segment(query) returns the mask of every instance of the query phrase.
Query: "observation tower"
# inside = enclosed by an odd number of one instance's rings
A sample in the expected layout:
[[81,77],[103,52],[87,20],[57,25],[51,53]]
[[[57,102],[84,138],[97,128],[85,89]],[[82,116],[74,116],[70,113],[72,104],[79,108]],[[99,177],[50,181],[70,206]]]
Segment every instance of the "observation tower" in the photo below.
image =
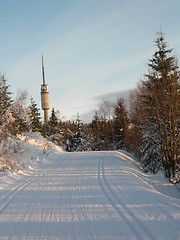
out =
[[42,109],[44,112],[44,119],[45,131],[45,135],[49,134],[48,133],[48,110],[50,109],[49,94],[48,86],[45,82],[45,78],[44,65],[44,61],[43,52],[42,55],[42,68],[43,84],[41,86],[41,103]]

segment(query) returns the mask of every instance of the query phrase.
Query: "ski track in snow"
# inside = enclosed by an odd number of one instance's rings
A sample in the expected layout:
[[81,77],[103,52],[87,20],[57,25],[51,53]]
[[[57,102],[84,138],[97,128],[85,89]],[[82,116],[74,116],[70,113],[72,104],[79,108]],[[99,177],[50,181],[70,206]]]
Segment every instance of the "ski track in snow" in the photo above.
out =
[[24,181],[15,187],[10,191],[6,194],[0,202],[0,214],[4,211],[13,200],[20,191],[22,190],[38,178],[38,176],[34,176],[36,177],[31,177],[26,181]]
[[[17,195],[18,194],[25,188],[32,183],[41,177],[49,173],[47,172],[49,171],[46,171],[37,175],[29,177],[28,180],[24,180],[19,184],[13,188],[4,196],[2,200],[0,200],[0,214],[4,211]],[[63,162],[64,160],[60,162],[59,167]]]
[[[107,239],[153,240],[165,239],[180,240],[180,199],[171,197],[158,189],[156,179],[149,175],[140,171],[138,164],[128,155],[122,152],[98,152],[68,153],[50,154],[47,161],[31,171],[26,175],[22,175],[19,180],[15,179],[8,186],[9,191],[2,188],[0,191],[0,240],[19,240],[17,239],[27,240],[82,239],[100,240]],[[4,177],[0,175],[0,180]]]
[[[98,170],[98,178],[100,186],[105,196],[106,196],[110,203],[117,213],[129,227],[130,229],[139,240],[146,239],[144,238],[154,240],[155,238],[143,224],[144,223],[140,223],[137,218],[133,215],[122,201],[121,199],[117,197],[117,196],[113,191],[106,179],[105,174],[104,166],[105,152],[100,156]],[[143,236],[141,232],[145,232],[146,236]],[[123,211],[121,210],[122,208],[123,210]]]

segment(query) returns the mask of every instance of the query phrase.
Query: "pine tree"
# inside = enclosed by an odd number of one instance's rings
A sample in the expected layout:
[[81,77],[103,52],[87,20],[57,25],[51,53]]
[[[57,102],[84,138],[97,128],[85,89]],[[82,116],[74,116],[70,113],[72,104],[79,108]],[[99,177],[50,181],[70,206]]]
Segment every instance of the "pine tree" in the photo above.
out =
[[160,139],[161,159],[161,163],[163,167],[165,175],[170,180],[173,175],[173,177],[177,176],[178,169],[179,153],[179,139],[180,121],[179,123],[180,115],[180,94],[180,77],[179,70],[176,59],[172,54],[172,49],[167,49],[167,44],[164,40],[164,34],[161,32],[157,34],[157,38],[155,42],[158,50],[154,53],[153,57],[148,65],[148,74],[145,75],[145,79],[143,82],[146,92],[146,94],[142,96],[147,119],[146,124],[146,128],[149,127],[148,130],[156,132],[157,139]]
[[37,105],[32,97],[30,99],[30,105],[28,106],[29,110],[29,114],[30,124],[31,130],[34,132],[42,132],[42,125],[40,119],[41,121],[40,111],[39,113],[40,109],[37,106]]

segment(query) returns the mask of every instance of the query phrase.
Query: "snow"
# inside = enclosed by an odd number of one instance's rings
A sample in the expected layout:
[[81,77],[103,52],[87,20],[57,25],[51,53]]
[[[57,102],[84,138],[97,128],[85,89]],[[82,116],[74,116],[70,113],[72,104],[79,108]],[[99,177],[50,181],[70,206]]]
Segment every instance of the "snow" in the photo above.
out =
[[[30,133],[24,133],[15,137],[9,137],[4,141],[1,142],[0,147],[0,170],[4,169],[8,169],[11,170],[15,168],[16,169],[21,169],[21,165],[24,169],[26,167],[31,168],[46,160],[49,153],[55,151],[62,151],[61,148],[53,144],[45,139],[40,135],[36,133],[32,132],[28,132]],[[15,161],[17,162],[15,165]],[[17,164],[18,162],[20,165]]]
[[176,187],[165,180],[161,174],[155,175],[142,172],[138,163],[132,156],[124,151],[67,153],[47,141],[42,137],[32,133],[19,136],[17,141],[21,147],[21,153],[16,154],[19,161],[24,167],[19,171],[0,172],[0,240],[8,239],[12,240],[23,239],[29,240],[36,239],[139,239],[180,239],[180,193]]

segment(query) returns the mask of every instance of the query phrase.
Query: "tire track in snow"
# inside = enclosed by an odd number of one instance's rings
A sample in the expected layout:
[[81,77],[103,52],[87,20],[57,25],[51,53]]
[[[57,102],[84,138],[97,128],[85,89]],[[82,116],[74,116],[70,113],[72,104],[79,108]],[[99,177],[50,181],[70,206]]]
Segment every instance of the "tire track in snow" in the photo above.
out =
[[[145,233],[146,237],[150,239],[151,240],[155,240],[154,236],[149,231],[130,211],[125,205],[116,195],[111,188],[107,182],[106,177],[105,179],[104,162],[104,157],[106,153],[107,152],[103,152],[100,157],[99,159],[98,168],[98,181],[101,188],[105,196],[108,200],[114,209],[121,219],[125,222],[127,226],[129,226],[134,235],[136,236],[138,240],[143,240],[144,238],[144,234],[143,234],[143,237],[142,234],[143,233]],[[125,212],[125,215],[120,208],[117,206],[120,204],[122,208]]]

